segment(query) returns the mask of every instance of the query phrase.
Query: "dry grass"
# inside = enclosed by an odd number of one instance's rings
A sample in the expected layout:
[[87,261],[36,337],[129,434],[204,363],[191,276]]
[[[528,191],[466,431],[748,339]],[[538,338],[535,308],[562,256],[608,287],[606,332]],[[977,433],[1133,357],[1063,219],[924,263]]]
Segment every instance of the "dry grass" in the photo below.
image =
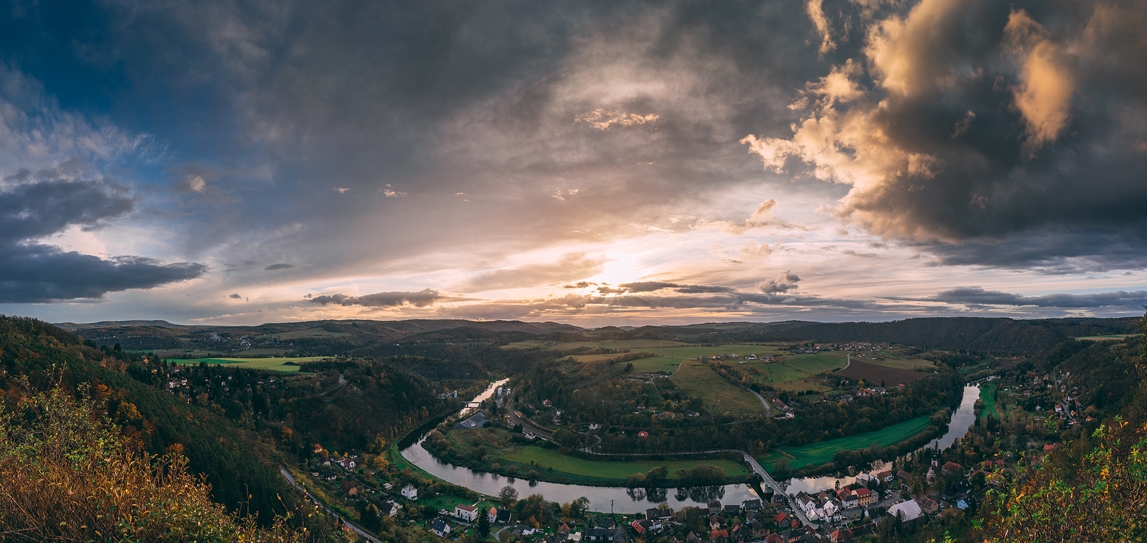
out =
[[100,399],[85,398],[77,401],[58,389],[45,393],[31,393],[19,399],[12,411],[0,410],[0,541],[305,541],[306,531],[292,531],[281,518],[269,530],[256,526],[251,519],[236,517],[210,499],[209,486],[187,472],[186,459],[177,450],[156,459],[134,448],[103,414]]

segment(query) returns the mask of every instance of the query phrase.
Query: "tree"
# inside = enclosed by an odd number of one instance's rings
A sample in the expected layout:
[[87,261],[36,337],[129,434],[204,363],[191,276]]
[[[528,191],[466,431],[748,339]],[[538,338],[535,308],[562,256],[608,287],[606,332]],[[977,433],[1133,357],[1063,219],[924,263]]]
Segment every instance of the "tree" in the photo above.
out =
[[483,507],[479,513],[478,526],[478,532],[483,538],[489,535],[490,531],[490,525],[487,513],[487,508]]
[[362,509],[360,517],[361,519],[361,523],[368,529],[377,531],[381,524],[381,516],[378,507],[374,504],[368,504]]
[[516,489],[508,485],[501,489],[498,495],[501,502],[504,508],[510,508],[518,498],[518,493]]
[[[209,541],[301,541],[306,534],[287,529],[283,518],[278,518],[270,529],[259,529],[252,518],[240,519],[212,500],[210,491],[200,478],[187,472],[187,459],[175,449],[159,458],[139,452],[102,413],[107,413],[107,402],[84,397],[77,401],[58,388],[45,393],[36,392],[20,398],[12,410],[0,409],[0,489],[0,533],[17,541],[82,541],[86,540],[147,541],[204,540]],[[24,389],[32,388],[24,381]]]

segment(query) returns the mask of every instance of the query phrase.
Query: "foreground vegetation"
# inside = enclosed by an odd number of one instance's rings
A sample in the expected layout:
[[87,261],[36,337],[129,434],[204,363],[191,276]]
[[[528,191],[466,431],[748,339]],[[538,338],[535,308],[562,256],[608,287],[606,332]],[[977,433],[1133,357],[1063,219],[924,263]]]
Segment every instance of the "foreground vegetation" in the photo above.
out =
[[[279,517],[267,528],[260,528],[251,517],[239,517],[211,499],[210,488],[187,471],[187,460],[177,448],[160,457],[149,455],[135,448],[107,417],[108,389],[102,388],[77,400],[58,387],[46,392],[33,392],[20,396],[11,410],[0,410],[0,482],[5,490],[0,493],[0,536],[7,541],[44,541],[48,540],[89,541],[304,541],[308,535],[306,528],[288,529],[285,517]],[[26,381],[21,388],[30,389]]]

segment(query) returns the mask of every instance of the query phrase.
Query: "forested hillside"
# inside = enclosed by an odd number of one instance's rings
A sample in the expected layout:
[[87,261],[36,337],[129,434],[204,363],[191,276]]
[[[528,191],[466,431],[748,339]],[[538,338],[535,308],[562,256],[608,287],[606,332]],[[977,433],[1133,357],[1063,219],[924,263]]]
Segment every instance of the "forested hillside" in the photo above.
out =
[[831,323],[799,322],[729,324],[676,327],[648,327],[630,331],[632,335],[653,334],[705,342],[780,341],[849,342],[854,341],[893,343],[931,349],[1014,355],[1027,355],[1071,338],[1091,335],[1137,333],[1138,318],[1108,319],[1061,319],[1017,320],[1001,318],[938,317],[875,323],[861,322]]
[[[388,362],[345,359],[312,365],[307,373],[285,374],[204,365],[174,366],[152,355],[102,346],[35,319],[0,317],[0,386],[5,411],[14,411],[48,391],[74,398],[91,395],[97,418],[106,416],[124,445],[143,454],[185,457],[188,474],[205,476],[204,496],[267,527],[303,504],[279,473],[279,466],[312,456],[315,443],[327,450],[367,450],[398,436],[429,417],[459,406],[456,399],[442,400],[430,381]],[[329,521],[311,518],[310,535],[329,533]],[[295,515],[293,523],[306,523],[307,516]],[[466,380],[451,383],[465,387]]]

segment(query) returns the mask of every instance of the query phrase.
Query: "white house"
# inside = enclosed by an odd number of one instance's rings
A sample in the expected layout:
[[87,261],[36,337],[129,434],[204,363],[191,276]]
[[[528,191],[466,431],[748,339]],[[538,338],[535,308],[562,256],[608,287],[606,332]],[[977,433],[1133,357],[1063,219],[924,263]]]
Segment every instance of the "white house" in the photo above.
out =
[[433,521],[431,528],[434,533],[440,537],[445,537],[449,535],[451,531],[449,524],[442,519],[438,518]]
[[401,495],[406,498],[410,500],[417,500],[417,496],[418,492],[416,488],[411,485],[408,485],[401,490]]
[[916,519],[922,515],[922,511],[918,503],[915,499],[899,503],[892,506],[888,509],[888,515],[895,517],[900,517],[903,522],[907,522]]
[[460,520],[471,522],[475,521],[478,515],[478,511],[476,507],[471,505],[458,504],[454,511],[454,516]]

